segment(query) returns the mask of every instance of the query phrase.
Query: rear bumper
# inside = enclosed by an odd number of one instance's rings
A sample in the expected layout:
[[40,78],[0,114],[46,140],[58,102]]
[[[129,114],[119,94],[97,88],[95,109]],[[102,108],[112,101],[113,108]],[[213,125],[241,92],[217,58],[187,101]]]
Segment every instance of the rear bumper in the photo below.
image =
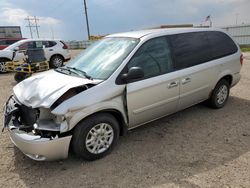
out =
[[68,57],[70,58],[66,58],[65,61],[68,61],[72,58]]
[[234,86],[240,81],[241,77],[240,73],[235,73],[233,76],[233,78],[231,86],[232,88]]
[[70,60],[71,59],[71,55],[69,51],[68,52],[64,57],[65,61],[65,62]]
[[41,138],[41,136],[37,136],[32,134],[21,131],[18,130],[20,129],[12,129],[14,130],[9,130],[11,140],[25,155],[34,160],[41,161],[46,161],[62,159],[67,158],[71,139],[72,136],[68,136],[60,138],[56,138],[52,140],[48,138]]

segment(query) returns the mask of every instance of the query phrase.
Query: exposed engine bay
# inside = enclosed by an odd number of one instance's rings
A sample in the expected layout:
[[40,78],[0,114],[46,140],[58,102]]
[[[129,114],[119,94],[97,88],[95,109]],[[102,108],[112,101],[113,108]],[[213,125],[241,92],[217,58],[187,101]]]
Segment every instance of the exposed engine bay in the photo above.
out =
[[63,102],[68,99],[94,86],[96,84],[89,84],[80,86],[70,89],[66,92],[53,103],[50,108],[35,108],[29,107],[20,103],[16,97],[12,95],[7,102],[5,108],[5,112],[4,127],[8,127],[11,129],[17,129],[24,132],[28,133],[32,133],[32,135],[38,135],[43,138],[47,138],[52,139],[62,136],[61,132],[65,132],[67,128],[67,120],[63,117],[54,115],[50,112]]
[[[4,123],[5,127],[9,126],[9,129],[18,129],[25,132],[30,133],[30,131],[34,135],[38,135],[44,138],[49,138],[53,139],[55,137],[59,135],[60,131],[59,124],[57,124],[55,115],[53,118],[53,114],[49,113],[50,109],[42,109],[36,108],[34,109],[18,103],[17,99],[13,96],[12,95],[6,104],[5,117]],[[48,130],[45,130],[47,126]],[[47,123],[49,124],[44,124]]]

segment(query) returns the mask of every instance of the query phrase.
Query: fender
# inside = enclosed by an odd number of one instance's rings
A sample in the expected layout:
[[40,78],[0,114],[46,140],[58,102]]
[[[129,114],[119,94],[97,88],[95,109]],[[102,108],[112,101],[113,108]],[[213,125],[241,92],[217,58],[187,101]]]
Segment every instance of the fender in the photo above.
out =
[[221,72],[220,73],[218,76],[217,82],[214,84],[213,89],[214,89],[219,80],[220,80],[224,77],[227,76],[231,76],[233,80],[233,74],[231,70],[227,69],[228,70],[225,70]]
[[117,111],[122,114],[123,119],[126,125],[128,125],[128,121],[123,102],[122,96],[119,96],[111,100],[98,103],[95,104],[82,109],[77,112],[70,112],[66,114],[66,118],[68,116],[74,115],[70,118],[69,122],[69,126],[68,131],[72,129],[81,121],[85,118],[93,114],[103,111]]

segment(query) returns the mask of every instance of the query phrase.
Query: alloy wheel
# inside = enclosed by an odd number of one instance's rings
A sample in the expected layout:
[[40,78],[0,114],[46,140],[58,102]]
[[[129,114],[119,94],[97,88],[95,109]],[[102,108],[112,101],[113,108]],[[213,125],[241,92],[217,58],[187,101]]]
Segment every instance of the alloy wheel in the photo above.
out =
[[86,149],[91,153],[94,154],[99,154],[105,152],[111,145],[113,141],[114,137],[114,131],[111,125],[110,125],[106,123],[102,123],[95,125],[88,133],[85,142]]
[[228,89],[226,85],[223,85],[219,88],[216,99],[218,104],[220,104],[220,105],[224,103],[226,101],[228,94]]

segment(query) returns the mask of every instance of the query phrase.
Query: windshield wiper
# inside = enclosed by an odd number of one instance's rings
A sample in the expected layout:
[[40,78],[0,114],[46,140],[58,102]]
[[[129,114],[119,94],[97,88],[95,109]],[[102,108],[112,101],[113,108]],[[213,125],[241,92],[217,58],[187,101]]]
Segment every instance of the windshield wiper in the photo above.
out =
[[80,74],[84,76],[88,79],[93,80],[93,78],[84,71],[81,70],[74,67],[72,67],[64,66],[69,70],[73,70],[79,73],[82,73]]
[[67,71],[68,73],[69,74],[74,73],[75,75],[75,72],[71,71],[71,70],[64,67],[59,67],[55,69],[55,70],[59,72],[66,73],[63,71]]

